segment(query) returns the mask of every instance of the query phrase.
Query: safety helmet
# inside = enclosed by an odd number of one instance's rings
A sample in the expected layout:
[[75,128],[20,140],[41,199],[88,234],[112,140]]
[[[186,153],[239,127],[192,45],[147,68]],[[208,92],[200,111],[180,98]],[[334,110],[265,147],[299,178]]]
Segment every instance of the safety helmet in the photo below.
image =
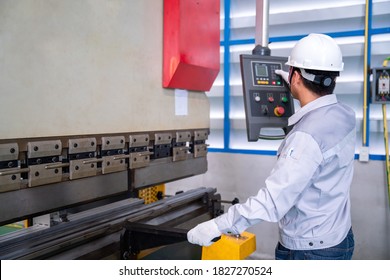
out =
[[287,62],[286,65],[303,69],[307,69],[325,71],[343,71],[344,65],[342,58],[342,54],[340,49],[335,40],[328,36],[323,34],[311,34],[299,40],[292,50]]

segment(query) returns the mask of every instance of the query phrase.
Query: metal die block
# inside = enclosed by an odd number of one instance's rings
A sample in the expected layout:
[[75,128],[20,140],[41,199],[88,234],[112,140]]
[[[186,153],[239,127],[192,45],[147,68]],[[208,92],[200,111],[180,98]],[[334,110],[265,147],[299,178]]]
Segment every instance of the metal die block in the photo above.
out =
[[92,152],[96,151],[97,141],[96,143],[96,138],[83,138],[79,139],[69,139],[68,146],[69,144],[69,154],[73,154],[82,153]]
[[69,177],[71,180],[76,179],[93,176],[97,176],[97,164],[100,160],[96,158],[95,158],[90,159],[70,160],[69,173]]
[[148,166],[150,163],[150,155],[154,153],[148,151],[144,151],[142,152],[135,152],[130,154],[129,163],[129,168],[132,169],[144,167]]
[[153,151],[154,152],[153,159],[168,157],[172,156],[172,134],[170,133],[156,133],[155,136]]
[[208,138],[208,131],[206,130],[199,130],[194,132],[194,140],[196,141],[207,140]]
[[123,136],[114,136],[112,137],[102,137],[102,150],[107,150],[120,149],[124,149],[125,147],[125,137]]
[[156,133],[155,136],[155,140],[154,144],[156,145],[171,144],[172,140],[172,134],[170,133]]
[[150,139],[149,134],[139,134],[137,135],[130,135],[129,138],[129,146],[130,148],[135,147],[139,147],[148,146],[149,144]]
[[106,174],[116,172],[123,171],[127,169],[127,167],[126,160],[123,158],[116,158],[116,156],[107,156],[102,158],[103,159],[102,164],[102,174]]
[[60,182],[62,181],[62,167],[58,163],[54,163],[50,164],[51,163],[47,164],[33,165],[29,166],[30,173],[29,171],[28,187],[32,187],[53,183]]
[[131,171],[131,188],[141,188],[161,184],[172,181],[205,173],[207,170],[207,166],[208,166],[206,157],[200,157],[198,158],[190,157],[184,161],[178,161],[174,162],[168,159],[162,159],[158,161],[153,161],[148,167],[144,168],[138,168]]
[[198,145],[194,145],[194,156],[195,158],[200,157],[206,157],[207,155],[207,144],[196,144]]
[[159,145],[154,145],[153,152],[153,159],[155,159],[167,157],[171,157],[172,155],[172,144],[161,144]]
[[19,167],[17,168],[13,168],[1,169],[0,172],[0,193],[15,190],[20,189],[21,185],[21,180],[20,169]]
[[176,132],[176,141],[177,143],[184,142],[190,142],[191,140],[191,132],[187,131],[183,132]]
[[186,160],[188,156],[188,152],[190,148],[186,146],[181,146],[179,147],[174,147],[173,150],[173,159],[171,160],[175,161]]
[[28,142],[27,147],[28,152],[27,153],[28,158],[34,158],[52,156],[60,155],[62,151],[62,142],[59,140],[54,140],[52,141],[46,141]]
[[17,143],[7,143],[5,144],[0,144],[0,162],[2,161],[17,160],[18,158],[19,152],[19,148]]

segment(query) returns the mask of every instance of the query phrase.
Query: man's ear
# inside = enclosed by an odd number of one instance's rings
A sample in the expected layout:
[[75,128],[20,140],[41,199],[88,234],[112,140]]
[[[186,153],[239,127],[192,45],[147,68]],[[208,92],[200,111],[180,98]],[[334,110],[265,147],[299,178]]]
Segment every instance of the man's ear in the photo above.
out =
[[301,77],[299,73],[297,72],[299,71],[295,71],[294,70],[293,75],[291,79],[291,83],[294,84],[292,83],[297,83],[299,81],[300,83],[300,80],[299,80]]

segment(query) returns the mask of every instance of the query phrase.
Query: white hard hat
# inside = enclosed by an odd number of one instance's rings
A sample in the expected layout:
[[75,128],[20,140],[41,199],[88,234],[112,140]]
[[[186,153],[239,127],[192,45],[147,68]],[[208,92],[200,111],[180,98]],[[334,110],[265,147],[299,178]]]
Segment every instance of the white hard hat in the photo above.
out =
[[320,70],[325,71],[343,71],[344,65],[342,58],[342,54],[340,49],[335,40],[328,36],[323,34],[311,34],[299,40],[292,50],[287,62],[286,65],[304,69]]

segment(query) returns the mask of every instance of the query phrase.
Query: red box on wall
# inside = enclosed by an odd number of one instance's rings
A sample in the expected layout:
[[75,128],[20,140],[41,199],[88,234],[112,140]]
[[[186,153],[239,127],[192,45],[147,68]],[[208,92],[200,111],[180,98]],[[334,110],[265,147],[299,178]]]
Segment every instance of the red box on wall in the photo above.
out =
[[164,0],[164,14],[163,78],[163,87],[170,88],[177,88],[198,91],[209,91],[219,72],[220,68],[220,0]]

